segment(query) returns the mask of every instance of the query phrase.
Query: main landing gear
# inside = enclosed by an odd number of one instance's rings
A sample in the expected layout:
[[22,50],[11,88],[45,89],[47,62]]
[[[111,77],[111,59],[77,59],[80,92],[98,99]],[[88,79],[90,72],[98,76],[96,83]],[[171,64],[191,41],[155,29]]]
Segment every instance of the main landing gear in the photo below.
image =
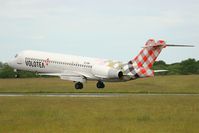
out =
[[[96,85],[96,86],[98,89],[102,89],[105,88],[105,84],[101,81],[98,81]],[[76,82],[75,84],[75,88],[78,90],[83,89],[83,83],[80,82]]]
[[105,84],[101,81],[98,81],[96,86],[97,86],[98,89],[101,89],[105,88]]
[[83,89],[83,83],[79,82],[78,81],[75,85],[75,88],[78,89]]

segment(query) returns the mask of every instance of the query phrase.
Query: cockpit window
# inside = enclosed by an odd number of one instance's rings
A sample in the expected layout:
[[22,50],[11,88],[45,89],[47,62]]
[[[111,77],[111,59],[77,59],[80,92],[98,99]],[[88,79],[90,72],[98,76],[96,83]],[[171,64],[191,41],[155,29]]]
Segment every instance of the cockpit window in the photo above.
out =
[[16,59],[18,56],[18,54],[16,54],[15,57]]

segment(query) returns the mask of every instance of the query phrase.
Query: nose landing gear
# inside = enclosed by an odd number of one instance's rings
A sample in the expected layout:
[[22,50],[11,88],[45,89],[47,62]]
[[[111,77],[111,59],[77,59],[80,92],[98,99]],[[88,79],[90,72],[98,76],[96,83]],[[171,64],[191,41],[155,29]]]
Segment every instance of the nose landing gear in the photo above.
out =
[[20,77],[18,72],[17,69],[15,69],[13,70],[15,74],[15,78],[19,78]]

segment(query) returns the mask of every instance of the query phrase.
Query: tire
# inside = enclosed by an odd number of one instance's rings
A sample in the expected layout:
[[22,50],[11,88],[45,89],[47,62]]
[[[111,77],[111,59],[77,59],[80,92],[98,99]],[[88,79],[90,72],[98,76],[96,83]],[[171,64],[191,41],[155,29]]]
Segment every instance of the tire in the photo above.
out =
[[101,89],[105,88],[105,84],[101,81],[98,81],[96,86],[97,86],[98,89]]
[[78,89],[83,89],[83,83],[79,82],[78,81],[75,85],[75,88]]

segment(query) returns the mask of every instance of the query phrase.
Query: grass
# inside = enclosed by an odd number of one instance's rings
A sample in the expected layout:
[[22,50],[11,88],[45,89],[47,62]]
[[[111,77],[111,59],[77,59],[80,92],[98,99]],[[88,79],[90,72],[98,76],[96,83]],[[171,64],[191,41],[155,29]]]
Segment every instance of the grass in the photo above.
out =
[[198,133],[199,131],[198,125],[199,121],[199,96],[132,96],[134,97],[106,98],[72,98],[38,97],[0,97],[0,133],[76,133],[130,133],[134,132],[139,133]]
[[[0,97],[0,133],[82,133],[133,133],[131,132],[140,133],[198,133],[199,131],[198,125],[199,121],[199,96],[195,95],[151,95],[153,96],[147,95],[133,95],[135,96],[119,97],[94,98],[60,97],[35,97],[31,96],[17,97]],[[106,92],[113,93],[182,93],[199,93],[199,76],[195,75],[191,75],[189,76],[160,76],[153,78],[141,79],[124,83],[107,83],[105,90],[98,90],[95,86],[96,82],[87,82],[83,90],[75,90],[72,82],[63,81],[57,78],[14,79],[0,79],[0,93],[80,93],[88,93],[92,92],[97,93],[102,93]]]
[[74,87],[74,83],[66,81],[61,80],[57,78],[45,78],[25,79],[0,79],[0,93],[11,92],[17,92],[44,93],[57,92],[57,93],[61,92],[62,93],[64,92],[69,93],[67,92],[74,93],[90,93],[88,92],[101,93],[106,92],[113,93],[111,92],[117,93],[115,92],[122,93],[199,93],[199,75],[188,75],[184,76],[157,76],[159,77],[140,79],[128,82],[118,83],[106,83],[106,87],[104,90],[100,90],[96,89],[96,82],[90,82],[90,81],[85,84],[85,88],[82,90],[75,90]]

